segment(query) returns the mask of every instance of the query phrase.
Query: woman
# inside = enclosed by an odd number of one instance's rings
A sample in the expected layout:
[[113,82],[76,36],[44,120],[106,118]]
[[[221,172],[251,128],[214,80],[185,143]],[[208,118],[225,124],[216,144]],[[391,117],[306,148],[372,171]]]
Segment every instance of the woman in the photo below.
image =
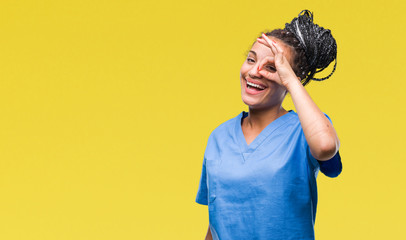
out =
[[[339,152],[339,140],[329,117],[318,108],[304,88],[311,80],[326,80],[335,71],[336,63],[331,74],[324,78],[318,79],[313,76],[327,67],[336,57],[337,50],[336,42],[329,31],[313,23],[313,16],[310,11],[304,10],[282,29],[277,29],[261,35],[253,45],[241,69],[240,77],[242,100],[249,108],[249,112],[241,112],[238,116],[223,123],[210,134],[205,152],[201,179],[196,199],[197,203],[208,205],[209,211],[209,227],[206,239],[236,240],[241,239],[296,239],[314,239],[314,226],[317,203],[317,191],[316,178],[319,170],[329,177],[337,177],[341,172],[342,167]],[[282,102],[289,91],[297,112],[283,109]]]

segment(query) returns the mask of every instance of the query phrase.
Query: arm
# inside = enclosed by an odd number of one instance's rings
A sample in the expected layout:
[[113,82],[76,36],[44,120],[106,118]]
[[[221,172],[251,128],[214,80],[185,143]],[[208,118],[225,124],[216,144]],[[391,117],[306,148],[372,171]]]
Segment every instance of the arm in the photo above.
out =
[[[274,58],[266,59],[262,62],[258,68],[260,70],[259,73],[285,87],[287,91],[291,94],[292,99],[298,114],[304,134],[309,146],[312,156],[318,160],[324,161],[332,158],[337,153],[340,144],[338,137],[334,128],[330,122],[320,109],[319,109],[298,79],[285,56],[282,47],[273,40],[272,41],[264,34],[262,34],[263,39],[258,39],[259,42],[264,44],[269,47],[274,54]],[[261,69],[261,67],[268,62],[274,62],[277,70],[278,77],[275,77],[273,74]]]
[[336,132],[330,121],[327,118],[314,102],[301,83],[295,78],[291,78],[286,86],[287,89],[290,93],[301,123],[305,137],[309,145],[311,154],[318,160],[323,161],[331,159],[335,155],[339,148],[340,143]]
[[208,229],[205,239],[206,240],[213,240],[212,235],[210,230],[210,226],[209,225]]

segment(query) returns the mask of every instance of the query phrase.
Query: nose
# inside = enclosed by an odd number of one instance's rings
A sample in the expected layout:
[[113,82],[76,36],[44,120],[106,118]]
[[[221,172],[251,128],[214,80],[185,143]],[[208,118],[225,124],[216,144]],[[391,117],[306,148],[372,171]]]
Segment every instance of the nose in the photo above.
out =
[[259,64],[255,64],[249,71],[248,73],[249,77],[254,78],[254,77],[259,78],[263,77],[261,76],[263,75],[260,75],[258,70]]

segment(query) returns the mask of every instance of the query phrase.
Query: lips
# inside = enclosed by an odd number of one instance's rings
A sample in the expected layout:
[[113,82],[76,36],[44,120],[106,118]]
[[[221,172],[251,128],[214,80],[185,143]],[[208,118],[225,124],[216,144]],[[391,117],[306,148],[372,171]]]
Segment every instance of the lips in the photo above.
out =
[[261,82],[256,80],[248,79],[245,78],[245,80],[251,83],[253,83],[257,85],[258,85],[264,89],[268,87],[267,86]]
[[[252,83],[250,79],[250,81],[247,81],[244,77],[245,82],[244,87],[246,93],[252,95],[262,94],[262,93],[266,92],[267,87],[262,84],[263,83],[259,84],[261,85]],[[254,88],[253,84],[256,86]],[[259,82],[257,81],[256,81],[254,82]]]

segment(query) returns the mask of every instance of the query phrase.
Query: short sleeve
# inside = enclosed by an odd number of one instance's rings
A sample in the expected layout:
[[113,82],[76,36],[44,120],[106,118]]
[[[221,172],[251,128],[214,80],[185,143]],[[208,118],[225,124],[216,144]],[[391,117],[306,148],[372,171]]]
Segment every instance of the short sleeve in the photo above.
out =
[[329,177],[336,177],[341,173],[342,169],[342,165],[341,158],[338,150],[334,157],[326,161],[318,161],[320,166],[320,171],[324,174]]
[[[313,164],[314,165],[319,165],[320,167],[320,171],[325,175],[329,177],[337,177],[342,171],[342,166],[341,157],[339,151],[330,159],[325,161],[320,161],[316,159],[311,155],[309,146],[306,143],[307,148],[307,152],[308,156]],[[328,115],[324,113],[324,114],[329,120],[332,124],[332,121]]]
[[199,186],[196,197],[195,201],[200,204],[204,205],[208,205],[208,192],[207,183],[206,164],[206,158],[204,158],[203,162],[202,169]]

